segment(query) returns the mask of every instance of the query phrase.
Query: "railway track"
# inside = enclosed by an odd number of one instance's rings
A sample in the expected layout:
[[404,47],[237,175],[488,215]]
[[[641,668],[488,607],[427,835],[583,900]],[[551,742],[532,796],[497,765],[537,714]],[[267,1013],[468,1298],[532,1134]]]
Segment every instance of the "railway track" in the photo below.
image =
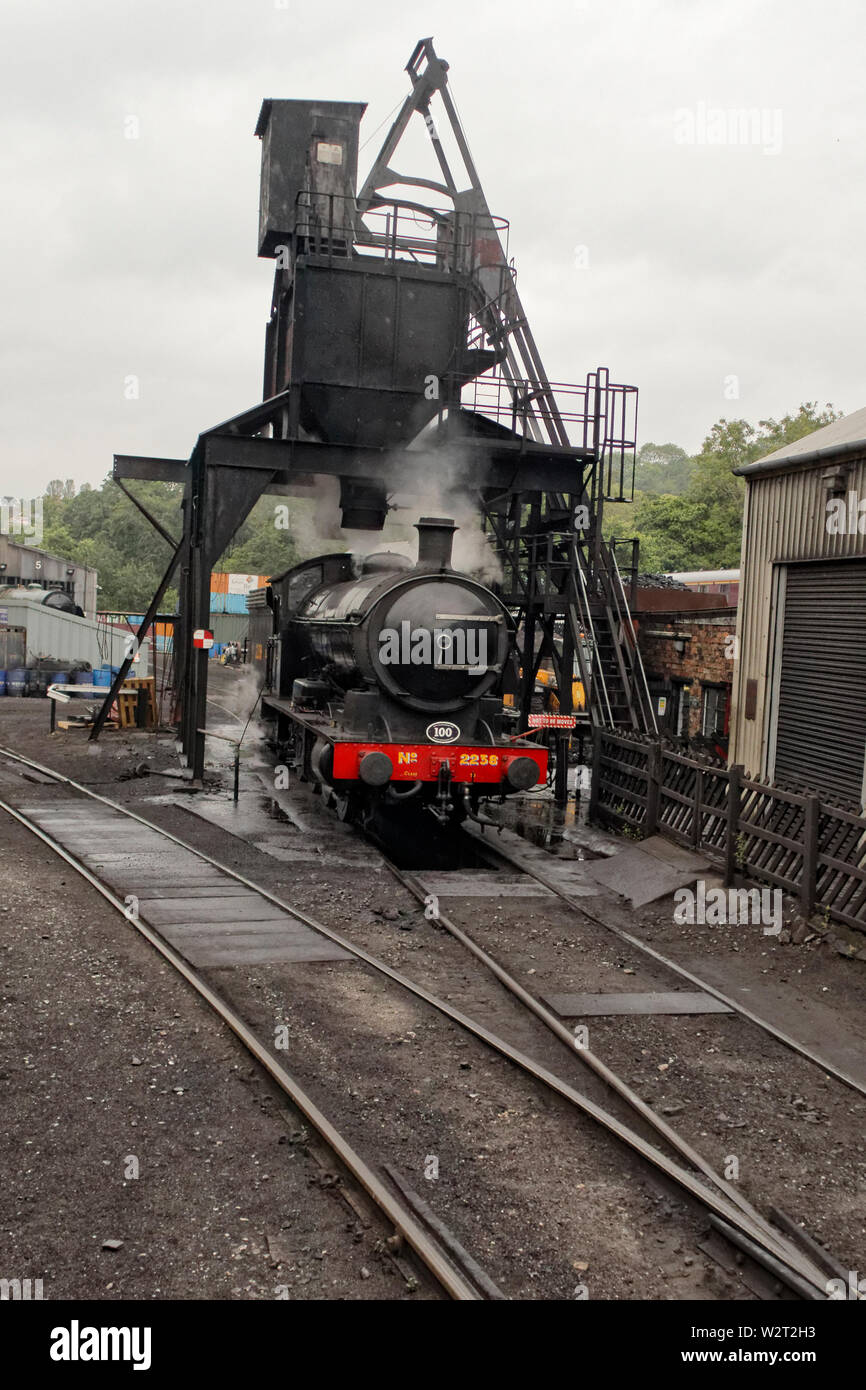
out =
[[[242,891],[284,913],[442,1014],[586,1115],[674,1184],[724,1231],[795,1295],[807,1299],[825,1299],[827,1278],[837,1271],[812,1250],[804,1250],[785,1232],[772,1225],[671,1126],[640,1099],[622,1079],[586,1049],[575,1049],[574,1038],[562,1023],[449,918],[440,914],[439,923],[568,1047],[570,1053],[591,1069],[663,1144],[675,1158],[607,1108],[479,1022],[352,941],[162,827],[56,771],[10,750],[0,748],[0,756],[24,765],[66,789],[77,799],[82,795],[143,828],[139,833],[154,834],[232,881]],[[211,1006],[308,1119],[451,1298],[463,1299],[497,1297],[498,1291],[456,1243],[447,1254],[424,1207],[398,1200],[246,1022],[213,988],[193,961],[149,922],[130,917],[128,901],[99,877],[69,843],[68,827],[62,827],[63,808],[54,803],[54,818],[65,833],[55,835],[26,808],[0,802],[1,808],[60,855],[133,924]],[[421,886],[392,864],[390,869],[416,897],[426,897]]]
[[[425,1227],[427,1213],[417,1198],[410,1194],[422,1215],[420,1220],[404,1201],[399,1200],[314,1101],[263,1040],[191,962],[144,919],[130,915],[128,899],[122,897],[96,875],[80,857],[70,851],[27,812],[0,799],[0,809],[44,843],[86,881],[142,935],[209,1006],[295,1106],[392,1227],[398,1241],[405,1241],[447,1296],[459,1301],[502,1298],[500,1293],[486,1275],[445,1229],[433,1234]],[[1,754],[98,801],[152,829],[158,829],[143,818],[47,767],[3,748]],[[187,845],[181,847],[213,864],[217,863]],[[159,833],[179,846],[183,843],[162,829]],[[231,870],[221,866],[221,871],[240,880]]]
[[719,1001],[728,1009],[742,1017],[846,1086],[866,1097],[866,1086],[853,1075],[745,1006],[742,1002],[716,988],[706,980],[691,972],[631,934],[598,916],[588,909],[584,901],[568,894],[550,873],[540,872],[535,863],[509,853],[501,844],[492,842],[473,828],[464,828],[464,833],[470,835],[483,857],[511,868],[531,877],[569,907],[676,976]]
[[[709,1195],[685,1179],[686,1170],[666,1160],[659,1151],[642,1148],[633,1132],[610,1124],[610,1111],[603,1116],[584,1099],[582,1108],[706,1205],[715,1229],[803,1298],[823,1297],[815,1289],[842,1273],[842,1266],[784,1215],[774,1211],[774,1226],[671,1125],[639,1097],[629,1085],[586,1046],[575,1044],[575,1035],[531,992],[437,905],[434,920],[491,972],[493,976],[681,1157],[708,1180],[714,1190],[732,1203],[746,1220],[729,1223]],[[483,841],[482,857],[492,864],[497,860],[532,876],[571,908],[585,913],[597,925],[609,927],[546,876],[526,869],[522,861]],[[730,1007],[858,1091],[863,1089],[857,1079],[826,1065],[815,1054],[732,1000]],[[430,896],[422,874],[408,873],[386,858],[389,871],[421,905],[429,902]],[[647,947],[647,954],[704,989],[703,982]],[[796,1249],[789,1240],[779,1244],[780,1227],[801,1244]],[[622,939],[641,946],[635,937],[610,927]],[[726,996],[708,986],[707,991],[726,1003]],[[745,1227],[752,1223],[752,1236],[746,1236]]]

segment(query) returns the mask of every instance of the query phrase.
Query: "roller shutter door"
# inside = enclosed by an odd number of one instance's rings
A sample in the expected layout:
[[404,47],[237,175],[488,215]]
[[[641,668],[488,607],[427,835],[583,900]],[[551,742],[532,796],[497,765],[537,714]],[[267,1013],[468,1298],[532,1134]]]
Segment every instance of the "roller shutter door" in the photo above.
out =
[[783,623],[783,637],[774,777],[861,804],[866,748],[866,560],[788,566]]

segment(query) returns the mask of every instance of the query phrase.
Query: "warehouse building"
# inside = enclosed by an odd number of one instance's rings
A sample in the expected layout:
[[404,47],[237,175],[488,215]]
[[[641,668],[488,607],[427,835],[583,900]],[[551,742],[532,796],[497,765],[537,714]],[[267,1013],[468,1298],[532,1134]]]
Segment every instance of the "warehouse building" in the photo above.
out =
[[[0,587],[0,671],[4,674],[18,668],[56,672],[83,667],[97,669],[103,665],[119,667],[127,653],[129,633],[118,629],[110,629],[96,619],[80,615],[71,596],[53,589],[41,589],[36,584],[23,587]],[[135,658],[135,675],[146,676],[149,672],[149,642],[145,641]]]
[[866,407],[738,471],[746,481],[736,673],[732,700],[730,758],[761,780],[773,780],[838,798],[860,810],[866,796]]
[[0,583],[5,587],[16,588],[36,584],[45,589],[57,589],[69,595],[88,618],[94,618],[97,610],[97,570],[51,554],[34,546],[13,540],[7,534],[0,534]]

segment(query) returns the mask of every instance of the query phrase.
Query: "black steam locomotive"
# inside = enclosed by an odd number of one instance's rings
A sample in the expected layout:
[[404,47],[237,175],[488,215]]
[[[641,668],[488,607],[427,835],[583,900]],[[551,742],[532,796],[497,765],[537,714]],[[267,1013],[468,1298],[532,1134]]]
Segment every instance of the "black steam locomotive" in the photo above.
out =
[[305,779],[319,783],[343,818],[369,821],[376,811],[410,804],[429,808],[443,821],[478,815],[479,802],[545,783],[548,750],[513,735],[502,696],[516,685],[511,615],[493,592],[470,576],[450,569],[454,521],[438,518],[420,518],[418,562],[383,551],[359,561],[345,553],[322,556],[293,567],[250,597],[252,657],[263,675],[262,713],[274,723],[274,739],[282,761]]

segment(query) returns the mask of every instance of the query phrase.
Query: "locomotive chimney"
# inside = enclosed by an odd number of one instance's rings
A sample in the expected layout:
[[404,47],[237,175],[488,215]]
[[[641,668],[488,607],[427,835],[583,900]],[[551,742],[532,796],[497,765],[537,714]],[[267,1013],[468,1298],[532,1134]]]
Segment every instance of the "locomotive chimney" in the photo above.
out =
[[416,525],[419,535],[417,566],[442,570],[451,568],[451,559],[453,534],[457,527],[451,518],[421,517]]

